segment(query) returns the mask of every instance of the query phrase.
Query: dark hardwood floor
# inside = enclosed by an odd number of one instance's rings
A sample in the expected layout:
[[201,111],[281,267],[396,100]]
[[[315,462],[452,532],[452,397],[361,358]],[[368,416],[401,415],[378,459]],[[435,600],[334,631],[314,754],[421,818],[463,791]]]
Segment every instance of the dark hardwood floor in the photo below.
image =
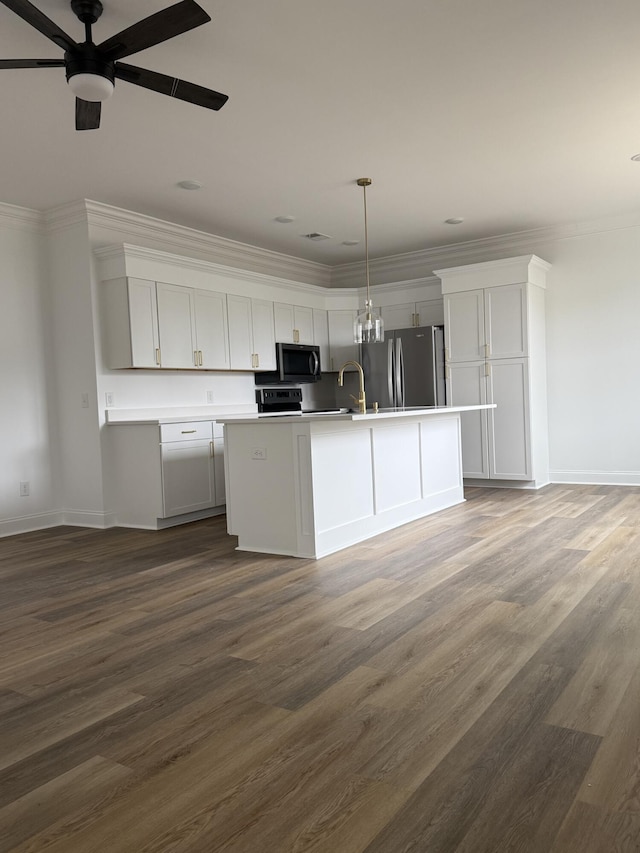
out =
[[64,853],[467,853],[610,853],[640,851],[640,488],[551,486],[536,492],[468,488],[466,503],[318,561],[237,553],[221,517],[159,532],[63,528],[0,539],[0,851]]

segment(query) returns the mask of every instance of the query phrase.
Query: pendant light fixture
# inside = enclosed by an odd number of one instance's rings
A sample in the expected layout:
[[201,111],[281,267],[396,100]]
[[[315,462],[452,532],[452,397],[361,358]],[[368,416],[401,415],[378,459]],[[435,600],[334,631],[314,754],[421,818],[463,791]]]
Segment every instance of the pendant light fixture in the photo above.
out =
[[377,313],[373,307],[370,295],[369,260],[368,251],[368,233],[366,189],[373,181],[369,178],[358,178],[356,184],[363,188],[364,202],[365,261],[366,283],[366,297],[364,310],[357,315],[354,324],[354,337],[355,343],[376,343],[384,341],[384,325],[382,317]]

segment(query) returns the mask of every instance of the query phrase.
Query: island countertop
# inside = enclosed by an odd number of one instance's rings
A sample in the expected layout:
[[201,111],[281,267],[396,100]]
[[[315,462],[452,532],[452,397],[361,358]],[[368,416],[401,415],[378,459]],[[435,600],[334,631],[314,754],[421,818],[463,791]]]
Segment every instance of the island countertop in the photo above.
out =
[[449,414],[462,412],[496,408],[496,404],[476,404],[478,405],[458,406],[400,407],[390,408],[380,408],[376,413],[371,409],[365,413],[351,412],[325,412],[263,414],[236,414],[216,417],[217,422],[224,423],[266,424],[275,422],[282,423],[288,423],[316,421],[324,422],[328,420],[335,421],[357,421],[380,420],[391,418],[421,417],[427,415]]

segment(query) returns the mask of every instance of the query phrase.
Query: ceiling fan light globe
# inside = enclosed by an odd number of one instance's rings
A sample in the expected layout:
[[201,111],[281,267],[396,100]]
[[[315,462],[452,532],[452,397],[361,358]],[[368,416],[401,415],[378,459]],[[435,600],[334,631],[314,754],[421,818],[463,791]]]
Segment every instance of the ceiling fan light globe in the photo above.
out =
[[102,102],[108,100],[114,92],[114,85],[112,81],[107,78],[100,75],[88,73],[79,73],[69,77],[68,82],[70,88],[76,97],[89,102]]

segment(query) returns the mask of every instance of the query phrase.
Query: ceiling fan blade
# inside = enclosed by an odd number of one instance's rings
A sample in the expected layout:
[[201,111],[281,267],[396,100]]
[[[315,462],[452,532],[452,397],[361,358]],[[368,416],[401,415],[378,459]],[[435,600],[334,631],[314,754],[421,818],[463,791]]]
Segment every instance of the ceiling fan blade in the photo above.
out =
[[10,9],[28,23],[35,28],[52,41],[65,50],[76,47],[76,42],[51,20],[32,4],[27,0],[0,0],[1,3]]
[[85,101],[76,97],[76,130],[87,130],[96,129],[100,127],[101,107],[101,102],[91,102]]
[[58,60],[42,59],[10,59],[8,60],[0,60],[0,69],[4,68],[8,69],[17,68],[64,67],[65,63],[62,59]]
[[193,0],[183,0],[170,7],[160,11],[142,20],[108,39],[98,46],[101,53],[111,62],[153,46],[210,21],[210,16]]
[[228,96],[210,89],[159,73],[118,62],[115,66],[115,77],[130,83],[213,110],[218,110],[228,101]]

